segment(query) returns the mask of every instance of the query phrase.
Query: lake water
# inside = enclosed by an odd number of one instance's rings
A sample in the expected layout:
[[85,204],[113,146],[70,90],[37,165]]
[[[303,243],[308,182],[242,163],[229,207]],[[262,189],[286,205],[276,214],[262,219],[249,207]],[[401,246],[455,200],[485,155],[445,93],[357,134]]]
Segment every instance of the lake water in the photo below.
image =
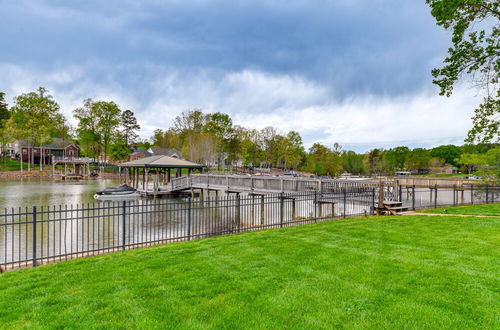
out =
[[0,208],[23,207],[72,204],[78,204],[95,202],[93,196],[96,191],[104,189],[105,187],[118,185],[118,180],[112,179],[87,180],[73,181],[57,181],[37,179],[0,179]]

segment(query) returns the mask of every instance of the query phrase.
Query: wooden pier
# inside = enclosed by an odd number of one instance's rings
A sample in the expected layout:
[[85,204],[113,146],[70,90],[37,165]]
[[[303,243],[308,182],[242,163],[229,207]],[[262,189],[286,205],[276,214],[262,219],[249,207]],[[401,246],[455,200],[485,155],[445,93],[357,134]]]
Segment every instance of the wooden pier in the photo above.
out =
[[[90,162],[88,158],[58,157],[53,157],[52,162],[52,178],[59,178],[62,180],[72,180],[87,179],[90,175]],[[63,169],[60,171],[56,170],[56,165],[63,165]]]
[[[327,180],[304,178],[266,177],[260,177],[244,175],[219,175],[200,174],[196,175],[185,176],[173,179],[169,186],[165,187],[165,191],[176,192],[191,190],[204,190],[238,194],[243,193],[253,195],[262,195],[313,191],[324,192],[332,192],[340,189],[375,188],[379,186],[380,180],[375,179],[371,180],[357,180],[329,179]],[[385,187],[394,185],[392,181],[388,181],[384,182]]]

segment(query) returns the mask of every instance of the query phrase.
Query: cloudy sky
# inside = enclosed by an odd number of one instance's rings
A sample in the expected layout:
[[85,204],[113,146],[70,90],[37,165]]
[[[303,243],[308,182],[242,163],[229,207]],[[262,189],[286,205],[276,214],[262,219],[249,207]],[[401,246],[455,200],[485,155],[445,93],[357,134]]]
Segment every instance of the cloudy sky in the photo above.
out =
[[41,86],[48,88],[68,115],[88,97],[98,100],[114,100],[124,109],[134,110],[142,126],[142,137],[149,137],[155,128],[168,128],[173,117],[185,110],[197,108],[207,112],[219,111],[231,114],[236,124],[257,128],[273,125],[281,131],[296,130],[302,134],[306,147],[317,141],[330,145],[337,141],[348,149],[364,151],[374,147],[389,147],[398,145],[429,146],[452,143],[461,144],[468,129],[474,108],[480,101],[474,90],[460,85],[452,98],[441,97],[431,82],[430,70],[440,65],[450,44],[450,35],[435,25],[424,0],[225,0],[105,0],[68,1],[64,0],[0,0],[0,91],[6,92],[10,103],[14,96]]

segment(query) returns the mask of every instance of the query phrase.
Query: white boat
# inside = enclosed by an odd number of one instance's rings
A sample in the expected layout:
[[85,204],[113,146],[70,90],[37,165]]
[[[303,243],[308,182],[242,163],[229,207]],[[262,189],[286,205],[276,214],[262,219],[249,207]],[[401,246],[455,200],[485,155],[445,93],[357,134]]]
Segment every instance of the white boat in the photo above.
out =
[[137,198],[141,197],[140,193],[134,188],[128,185],[124,184],[118,187],[109,187],[103,190],[96,192],[94,196],[95,200],[119,200],[126,199]]

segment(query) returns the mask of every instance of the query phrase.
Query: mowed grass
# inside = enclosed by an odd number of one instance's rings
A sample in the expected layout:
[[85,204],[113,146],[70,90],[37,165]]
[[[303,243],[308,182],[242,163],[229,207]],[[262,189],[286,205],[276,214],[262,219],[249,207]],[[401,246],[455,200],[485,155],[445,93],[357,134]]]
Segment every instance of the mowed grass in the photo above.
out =
[[425,213],[453,214],[470,215],[495,216],[500,216],[500,202],[495,204],[487,204],[464,206],[446,207],[442,207],[434,209],[421,210],[420,212]]
[[[0,157],[0,171],[20,171],[21,169],[21,162],[16,160],[14,160],[9,157]],[[23,162],[23,169],[27,171],[28,166],[28,162]],[[35,165],[35,167],[39,167],[37,166]]]
[[121,328],[125,329],[174,328],[252,328],[256,329],[269,328],[309,329],[338,327],[353,328],[499,328],[500,295],[499,266],[500,218],[421,216],[354,218],[265,231],[246,233],[134,250],[0,274],[0,326],[6,328]]

